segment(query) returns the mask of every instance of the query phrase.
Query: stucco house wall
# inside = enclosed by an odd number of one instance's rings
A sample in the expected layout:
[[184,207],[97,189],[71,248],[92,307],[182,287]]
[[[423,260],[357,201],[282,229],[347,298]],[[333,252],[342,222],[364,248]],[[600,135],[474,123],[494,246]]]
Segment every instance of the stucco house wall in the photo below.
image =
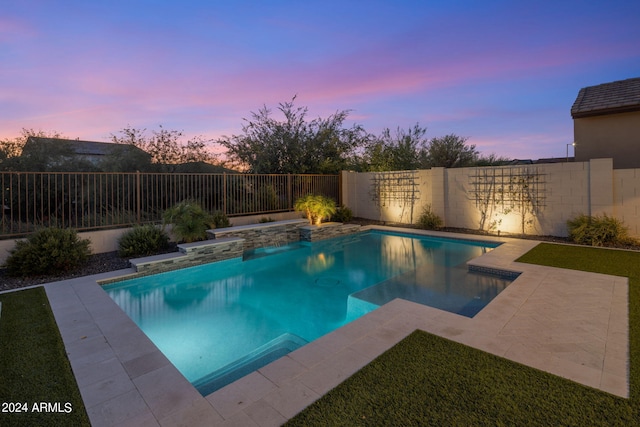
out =
[[612,158],[614,169],[624,169],[640,167],[640,111],[587,117],[574,119],[574,137],[576,142],[575,151],[575,161],[580,162],[598,158]]
[[571,109],[571,114],[574,121],[574,140],[575,160],[579,162],[600,158],[612,158],[614,169],[640,168],[640,78],[629,79],[582,88],[579,93]]

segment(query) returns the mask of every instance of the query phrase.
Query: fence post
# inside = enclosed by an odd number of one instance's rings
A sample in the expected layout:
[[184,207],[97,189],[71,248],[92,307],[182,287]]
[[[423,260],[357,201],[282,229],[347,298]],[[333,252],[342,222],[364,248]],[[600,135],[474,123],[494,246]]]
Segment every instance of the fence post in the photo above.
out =
[[450,195],[447,190],[448,187],[447,182],[447,169],[442,167],[433,167],[431,170],[431,208],[434,213],[441,217],[445,226],[449,223],[447,216],[448,212],[447,207],[451,201],[447,199],[451,196]]
[[289,172],[287,175],[287,192],[288,206],[288,210],[293,210],[292,190],[292,182],[291,175]]
[[227,214],[227,176],[226,172],[223,172],[223,212],[226,216]]
[[612,216],[614,207],[613,190],[613,159],[609,158],[601,159],[590,159],[588,163],[588,180],[589,184],[588,189],[588,215],[607,215]]
[[136,200],[137,222],[139,226],[141,223],[141,176],[140,171],[136,171]]
[[340,171],[338,175],[338,204],[342,206],[343,204],[344,206],[343,197],[343,178],[346,171]]

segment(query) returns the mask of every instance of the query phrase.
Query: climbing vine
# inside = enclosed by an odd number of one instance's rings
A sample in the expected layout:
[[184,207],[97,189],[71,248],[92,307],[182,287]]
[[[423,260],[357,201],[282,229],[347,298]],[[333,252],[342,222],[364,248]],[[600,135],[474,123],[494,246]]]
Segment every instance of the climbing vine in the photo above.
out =
[[473,189],[472,194],[480,214],[480,220],[479,229],[484,230],[493,230],[499,226],[503,216],[513,213],[519,215],[522,234],[526,234],[526,226],[533,224],[535,218],[544,207],[546,199],[544,175],[540,173],[537,167],[523,167],[478,168],[475,174],[471,176]]
[[409,217],[409,222],[413,221],[413,209],[416,201],[419,197],[417,171],[394,171],[390,172],[381,172],[372,174],[370,192],[371,199],[378,208],[379,212],[384,207],[396,206],[401,208],[399,221],[402,222],[402,218],[407,212]]

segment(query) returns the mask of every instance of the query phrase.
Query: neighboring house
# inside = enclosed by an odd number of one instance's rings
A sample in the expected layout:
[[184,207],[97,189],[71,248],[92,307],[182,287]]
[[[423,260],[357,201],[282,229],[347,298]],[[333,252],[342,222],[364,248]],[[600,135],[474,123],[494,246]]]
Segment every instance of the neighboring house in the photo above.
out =
[[575,161],[580,162],[598,158],[612,158],[614,169],[640,168],[640,78],[630,78],[630,79],[592,86],[581,89],[571,109],[571,113],[574,123]]
[[[23,154],[28,152],[33,149],[44,147],[50,144],[56,144],[61,145],[66,144],[78,159],[86,160],[95,165],[99,164],[106,156],[114,154],[120,154],[142,156],[149,156],[146,152],[132,145],[90,141],[74,140],[58,138],[53,138],[33,137],[28,138],[23,150]],[[124,152],[117,152],[117,150],[124,150]]]

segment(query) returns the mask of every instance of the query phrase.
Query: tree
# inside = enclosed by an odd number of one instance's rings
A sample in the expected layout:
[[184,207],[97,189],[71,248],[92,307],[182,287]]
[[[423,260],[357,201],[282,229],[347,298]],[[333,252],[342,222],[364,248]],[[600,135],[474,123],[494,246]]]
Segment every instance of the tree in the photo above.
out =
[[8,160],[20,156],[23,147],[25,142],[27,138],[17,137],[13,139],[8,139],[0,140],[0,166]]
[[113,146],[109,153],[98,163],[98,167],[101,171],[110,172],[133,172],[137,171],[144,172],[158,172],[162,171],[162,165],[152,163],[151,155],[132,144],[112,144]]
[[482,155],[478,158],[474,164],[474,166],[500,166],[508,164],[512,160],[509,158],[501,156],[498,156],[494,153],[487,155]]
[[406,131],[398,127],[393,136],[389,128],[385,128],[379,137],[375,138],[368,146],[363,159],[361,169],[368,171],[414,170],[422,167],[421,154],[426,149],[427,141],[424,137],[427,129],[417,124]]
[[120,131],[122,136],[111,135],[112,142],[119,144],[130,144],[135,146],[148,153],[151,157],[151,162],[155,164],[171,170],[175,169],[175,165],[193,162],[209,162],[213,159],[213,155],[207,150],[207,146],[211,141],[199,136],[193,138],[185,142],[181,141],[183,135],[182,131],[168,130],[159,125],[159,130],[151,132],[151,136],[145,136],[146,129],[139,129],[128,127]]
[[424,158],[425,166],[432,167],[443,167],[448,168],[461,167],[465,167],[474,165],[478,158],[478,153],[475,148],[475,145],[466,145],[467,138],[461,137],[454,134],[450,134],[443,137],[438,137],[431,139],[424,153]]
[[251,112],[251,119],[244,119],[242,134],[221,138],[217,142],[227,150],[226,156],[232,163],[253,173],[337,173],[348,166],[355,155],[355,149],[363,146],[367,136],[363,129],[357,124],[350,128],[343,127],[349,111],[339,111],[326,118],[318,118],[307,122],[307,107],[294,107],[295,96],[290,102],[280,103],[278,109],[284,117],[284,121],[273,118],[271,109],[264,106],[256,112]]
[[58,138],[61,136],[56,132],[52,132],[36,131],[32,129],[22,128],[20,136],[10,139],[6,139],[0,140],[0,167],[3,170],[20,170],[20,163],[19,158],[27,141],[30,136],[36,136]]
[[63,138],[58,132],[47,132],[40,130],[29,129],[23,128],[19,137],[0,141],[0,166],[3,170],[24,171],[92,171],[96,168],[88,161],[77,158],[68,140]]

